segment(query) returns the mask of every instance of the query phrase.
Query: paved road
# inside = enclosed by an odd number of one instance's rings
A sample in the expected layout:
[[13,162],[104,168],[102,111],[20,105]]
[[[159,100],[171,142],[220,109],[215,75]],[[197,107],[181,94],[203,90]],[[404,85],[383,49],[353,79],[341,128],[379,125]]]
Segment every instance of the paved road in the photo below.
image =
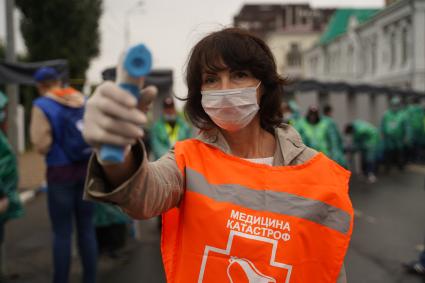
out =
[[424,182],[425,174],[421,172],[413,173],[407,172],[405,173],[396,173],[381,179],[376,185],[366,185],[353,178],[351,189],[351,197],[356,210],[355,227],[349,251],[347,257],[347,271],[350,282],[369,283],[407,283],[422,282],[418,278],[404,274],[400,263],[417,257],[419,247],[423,248],[425,229],[425,197]]
[[[400,266],[401,262],[415,257],[423,241],[425,226],[425,207],[424,172],[407,172],[402,174],[396,173],[381,179],[376,185],[367,185],[356,178],[352,180],[351,193],[356,212],[355,230],[346,262],[349,283],[416,283],[423,282],[419,278],[404,274]],[[18,283],[48,283],[51,273],[50,234],[45,197],[42,193],[31,202],[27,204],[27,215],[23,218],[12,222],[7,226],[8,231],[6,240],[8,251],[8,264],[10,273],[18,276],[9,282]],[[99,264],[99,283],[138,283],[145,282],[160,283],[164,281],[159,250],[159,238],[154,228],[145,233],[143,243],[130,239],[128,247],[128,257],[127,261],[102,258]],[[71,283],[79,282],[80,269],[77,256],[73,262]]]

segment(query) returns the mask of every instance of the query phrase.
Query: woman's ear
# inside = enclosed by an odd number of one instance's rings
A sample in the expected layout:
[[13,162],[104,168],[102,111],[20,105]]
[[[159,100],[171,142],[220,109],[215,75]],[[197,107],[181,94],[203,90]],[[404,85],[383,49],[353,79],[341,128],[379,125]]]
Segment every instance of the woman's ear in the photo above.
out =
[[264,89],[262,84],[261,83],[260,81],[258,88],[257,86],[257,103],[260,104],[262,97],[264,94]]

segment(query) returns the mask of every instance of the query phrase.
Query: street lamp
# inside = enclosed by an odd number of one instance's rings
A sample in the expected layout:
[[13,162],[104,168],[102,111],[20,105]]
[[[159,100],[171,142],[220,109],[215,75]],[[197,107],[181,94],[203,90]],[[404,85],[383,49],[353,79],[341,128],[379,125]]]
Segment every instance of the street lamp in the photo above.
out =
[[143,12],[144,11],[139,9],[144,7],[144,1],[138,1],[135,5],[126,10],[124,20],[124,38],[125,48],[126,50],[129,46],[130,42],[130,15],[133,13],[138,11],[139,10],[142,14]]

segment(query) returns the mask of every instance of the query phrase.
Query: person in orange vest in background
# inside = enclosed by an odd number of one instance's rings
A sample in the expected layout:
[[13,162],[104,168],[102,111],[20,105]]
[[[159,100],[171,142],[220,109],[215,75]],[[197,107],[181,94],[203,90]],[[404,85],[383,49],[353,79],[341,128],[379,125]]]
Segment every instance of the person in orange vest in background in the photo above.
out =
[[45,161],[47,165],[47,199],[49,215],[53,232],[53,283],[68,283],[71,263],[71,250],[73,223],[75,218],[78,241],[78,246],[83,268],[83,283],[92,283],[96,282],[97,256],[97,245],[94,225],[93,221],[94,203],[83,200],[84,181],[86,176],[87,163],[91,153],[91,148],[84,140],[81,133],[82,127],[82,119],[85,107],[85,96],[78,91],[70,87],[62,87],[59,75],[55,69],[50,67],[42,67],[35,72],[34,77],[40,96],[33,103],[32,114],[30,128],[31,141],[36,151],[45,156]]
[[[348,193],[349,172],[324,155],[304,145],[298,133],[290,126],[282,123],[281,101],[284,79],[278,75],[273,55],[263,40],[242,29],[228,28],[207,35],[195,45],[188,60],[186,75],[188,90],[185,107],[185,114],[195,127],[201,130],[198,137],[179,142],[162,158],[152,163],[148,162],[140,138],[144,135],[139,126],[146,122],[146,116],[137,109],[137,101],[128,93],[112,82],[99,86],[88,102],[85,119],[84,136],[89,143],[96,147],[100,144],[115,144],[127,148],[124,163],[111,164],[94,155],[89,167],[85,193],[88,199],[117,204],[133,218],[148,218],[162,214],[163,222],[161,250],[167,282],[247,282],[280,282],[303,283],[346,282],[343,264],[353,229],[353,209]],[[116,122],[104,126],[103,119]]]

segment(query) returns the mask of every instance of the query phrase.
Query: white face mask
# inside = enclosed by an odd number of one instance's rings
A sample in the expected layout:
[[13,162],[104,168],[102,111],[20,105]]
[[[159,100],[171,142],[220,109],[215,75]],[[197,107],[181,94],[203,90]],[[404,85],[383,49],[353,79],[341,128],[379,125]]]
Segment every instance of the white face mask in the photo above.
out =
[[164,114],[164,116],[163,116],[165,121],[168,122],[175,122],[177,118],[177,115],[173,114]]
[[201,91],[202,95],[202,105],[205,111],[212,120],[221,128],[228,131],[236,131],[241,129],[250,123],[258,111],[259,110],[259,106],[257,102],[257,89],[260,83],[256,87],[252,87],[232,89],[220,90]]

